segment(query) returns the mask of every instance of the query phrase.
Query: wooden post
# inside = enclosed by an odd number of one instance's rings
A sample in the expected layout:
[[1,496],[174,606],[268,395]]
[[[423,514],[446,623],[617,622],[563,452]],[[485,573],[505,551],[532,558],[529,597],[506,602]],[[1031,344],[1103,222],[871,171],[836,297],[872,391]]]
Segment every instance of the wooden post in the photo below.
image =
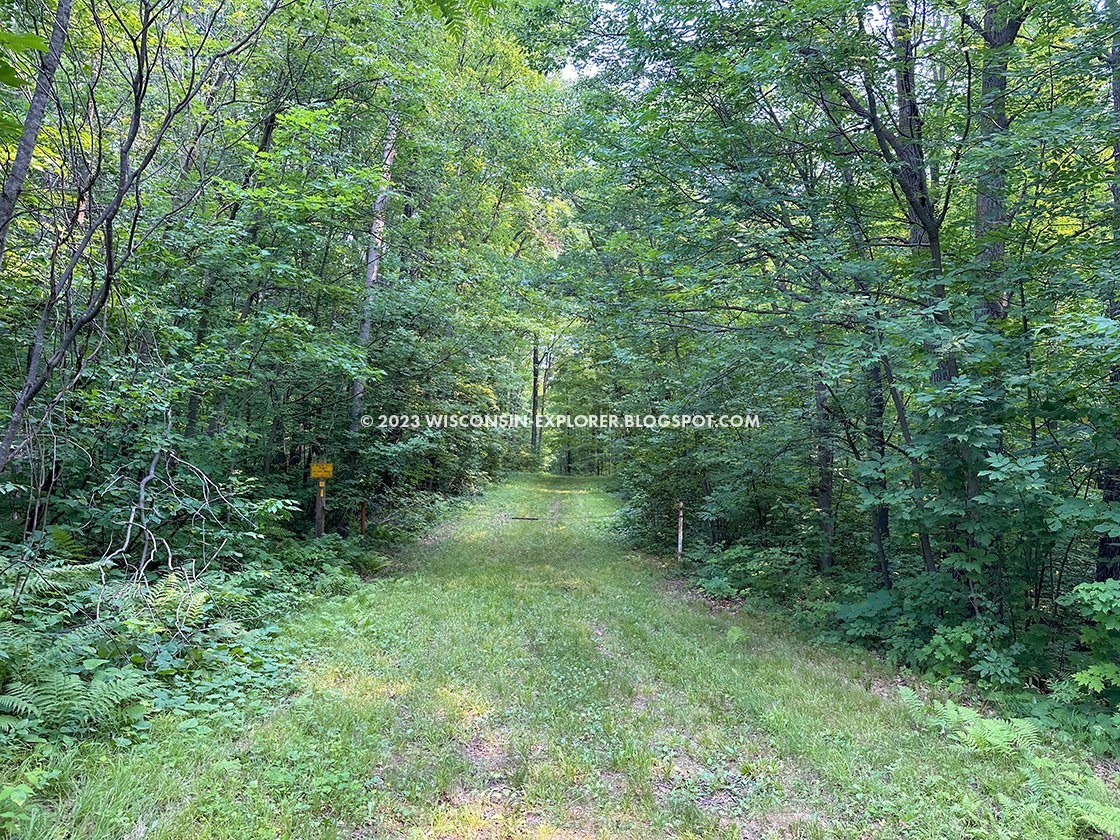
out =
[[323,535],[325,518],[325,491],[326,479],[318,479],[318,492],[316,496],[315,521],[315,538],[319,538]]
[[678,530],[677,553],[678,564],[682,561],[683,553],[683,501],[678,501]]
[[333,477],[333,462],[315,462],[310,465],[310,477],[318,480],[318,491],[316,495],[315,520],[315,538],[321,537],[324,531],[325,509],[325,491],[326,479]]
[[360,532],[361,536],[365,536],[366,530],[366,501],[362,499],[360,506]]

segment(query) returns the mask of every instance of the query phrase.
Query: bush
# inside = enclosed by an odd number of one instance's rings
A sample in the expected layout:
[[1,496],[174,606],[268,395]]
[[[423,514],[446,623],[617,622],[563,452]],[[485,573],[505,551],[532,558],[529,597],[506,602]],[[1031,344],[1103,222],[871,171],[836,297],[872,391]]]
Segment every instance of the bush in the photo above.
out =
[[773,597],[782,601],[791,601],[812,590],[815,577],[810,563],[801,554],[777,548],[761,548],[743,545],[736,545],[707,558],[704,579],[714,580],[723,579],[733,594],[746,590]]
[[1065,605],[1079,607],[1082,616],[1091,620],[1081,628],[1080,639],[1088,650],[1080,656],[1072,679],[1090,693],[1113,706],[1120,700],[1120,580],[1108,580],[1101,582],[1080,584],[1059,602]]

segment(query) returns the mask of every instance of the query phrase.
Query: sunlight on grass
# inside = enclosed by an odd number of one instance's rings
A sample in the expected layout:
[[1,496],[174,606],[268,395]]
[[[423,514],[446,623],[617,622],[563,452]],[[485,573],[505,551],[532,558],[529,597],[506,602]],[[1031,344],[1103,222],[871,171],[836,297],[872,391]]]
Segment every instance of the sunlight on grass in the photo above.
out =
[[664,582],[663,561],[634,554],[600,526],[616,505],[588,479],[522,477],[493,490],[440,542],[409,547],[397,561],[409,573],[375,580],[347,599],[334,599],[288,626],[287,635],[307,653],[299,668],[301,689],[246,732],[200,728],[185,736],[174,719],[158,722],[148,743],[122,750],[102,744],[36,762],[37,769],[56,771],[52,799],[37,802],[27,836],[37,838],[557,838],[903,838],[1088,837],[1070,816],[1053,812],[1026,784],[1019,765],[999,755],[981,755],[913,727],[896,693],[868,690],[891,682],[891,673],[859,652],[830,652],[808,644],[773,617],[728,614]]

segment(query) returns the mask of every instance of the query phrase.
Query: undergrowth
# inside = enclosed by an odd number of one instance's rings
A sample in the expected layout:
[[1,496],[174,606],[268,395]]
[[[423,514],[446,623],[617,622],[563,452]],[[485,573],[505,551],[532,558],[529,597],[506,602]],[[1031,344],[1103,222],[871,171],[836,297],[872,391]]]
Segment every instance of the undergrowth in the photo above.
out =
[[1091,768],[1038,724],[977,724],[974,715],[930,702],[913,727],[903,699],[889,689],[893,670],[858,648],[812,644],[782,615],[759,616],[749,600],[719,603],[698,599],[665,580],[663,564],[628,550],[606,527],[616,507],[588,480],[524,478],[495,489],[452,528],[401,552],[392,574],[368,581],[347,597],[326,599],[282,623],[282,637],[300,652],[285,701],[232,727],[220,707],[149,714],[147,737],[122,746],[104,738],[71,749],[49,741],[0,766],[0,813],[20,813],[19,840],[62,838],[175,840],[499,837],[719,840],[770,837],[900,840],[1014,837],[1029,840],[1090,840],[1118,801],[1115,788],[1093,782]]
[[[299,653],[278,631],[279,620],[322,599],[351,594],[360,586],[359,574],[374,574],[387,564],[386,556],[366,550],[358,540],[329,535],[314,542],[285,537],[267,541],[246,539],[253,551],[241,552],[242,567],[228,562],[197,570],[188,564],[131,574],[106,558],[88,563],[80,539],[56,527],[42,541],[46,550],[34,566],[18,561],[26,546],[6,546],[7,566],[0,576],[0,761],[30,755],[49,756],[94,738],[107,737],[119,748],[147,740],[154,714],[171,715],[178,731],[192,731],[204,718],[208,727],[240,727],[292,689],[292,664]],[[16,828],[26,817],[22,805],[43,781],[33,773],[0,791],[0,836]]]
[[1079,584],[1061,602],[1082,619],[1079,645],[1049,641],[1046,653],[1039,653],[1041,631],[1020,639],[984,603],[978,615],[972,614],[978,605],[962,597],[949,597],[958,589],[949,572],[924,572],[898,578],[891,589],[868,590],[868,575],[837,569],[832,576],[820,576],[814,563],[799,549],[739,545],[718,551],[702,545],[686,553],[686,573],[696,587],[713,599],[741,597],[780,608],[823,642],[851,644],[878,652],[891,664],[946,687],[953,693],[972,693],[999,704],[1010,714],[1029,718],[1061,739],[1103,755],[1120,755],[1120,615],[1120,581]]
[[932,700],[925,704],[915,690],[907,686],[900,686],[899,691],[913,721],[920,727],[940,733],[960,748],[970,752],[1001,756],[1013,761],[1032,795],[1057,810],[1073,813],[1082,822],[1099,831],[1115,836],[1120,835],[1120,808],[1115,803],[1115,798],[1097,777],[1086,773],[1082,768],[1046,749],[1044,734],[1033,719],[986,717],[973,708],[948,701]]

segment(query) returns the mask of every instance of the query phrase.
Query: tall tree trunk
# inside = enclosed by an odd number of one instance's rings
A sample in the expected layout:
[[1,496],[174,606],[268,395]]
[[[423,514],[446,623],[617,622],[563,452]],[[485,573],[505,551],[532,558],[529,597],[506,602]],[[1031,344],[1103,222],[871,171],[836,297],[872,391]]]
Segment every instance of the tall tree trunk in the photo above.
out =
[[834,462],[834,448],[829,429],[828,406],[828,388],[819,374],[814,386],[817,484],[817,509],[819,533],[822,543],[818,556],[819,570],[824,574],[829,574],[834,561],[834,519],[832,510],[834,478],[833,474]]
[[[374,299],[379,280],[380,265],[384,250],[387,209],[391,192],[392,167],[396,155],[400,120],[397,96],[393,95],[382,154],[381,187],[373,206],[373,217],[366,257],[365,288],[358,339],[359,345],[365,348],[370,341]],[[349,429],[351,434],[351,443],[348,459],[351,472],[357,468],[357,445],[364,405],[365,377],[360,375],[353,379]]]
[[[1006,207],[1007,174],[1012,162],[1008,154],[995,150],[984,162],[976,181],[975,238],[978,252],[977,269],[982,282],[983,299],[976,309],[976,320],[987,320],[998,331],[1007,315],[1011,300],[1011,291],[1004,287],[1005,236],[1009,220]],[[1009,51],[1025,19],[1025,14],[1015,0],[987,0],[982,25],[977,24],[964,14],[964,21],[981,36],[985,46],[981,75],[981,93],[978,117],[978,144],[988,144],[1006,134],[1010,124],[1007,108]],[[955,534],[956,541],[971,553],[979,552],[980,510],[975,501],[980,494],[980,452],[966,441],[961,441],[960,448],[963,466],[967,517],[972,525],[966,535]],[[1000,373],[996,370],[986,376],[993,387],[999,387]],[[973,612],[979,616],[978,600],[971,598]],[[974,589],[975,579],[969,577],[969,587]]]
[[[1120,124],[1120,0],[1106,0],[1106,21],[1113,34],[1111,48],[1107,58],[1111,71],[1111,105],[1114,125]],[[1120,579],[1120,539],[1104,535],[1099,539],[1095,579],[1099,582],[1111,579]],[[1114,144],[1112,152],[1112,180],[1111,185],[1113,224],[1112,235],[1114,247],[1120,246],[1120,138]],[[1115,456],[1110,456],[1110,462],[1102,468],[1099,483],[1105,505],[1120,505],[1120,465],[1116,464]],[[1120,317],[1120,305],[1117,300],[1117,289],[1114,281],[1110,280],[1107,291],[1107,316],[1114,320]],[[1112,365],[1109,374],[1109,387],[1120,392],[1120,366]]]
[[537,419],[539,412],[539,394],[540,360],[539,335],[534,334],[534,341],[532,353],[532,384],[531,407],[531,449],[535,456],[539,450]]
[[15,214],[16,205],[27,177],[48,101],[51,95],[55,75],[59,66],[68,31],[72,5],[71,0],[59,0],[55,15],[47,50],[42,57],[29,107],[9,173],[0,192],[0,256],[5,251],[7,234]]
[[[865,380],[868,397],[868,410],[866,423],[869,454],[878,461],[877,474],[873,485],[880,498],[885,495],[887,486],[885,467],[886,447],[886,437],[884,431],[885,408],[883,364],[877,359],[866,369]],[[871,522],[872,538],[876,553],[877,566],[885,588],[892,589],[892,579],[887,551],[890,535],[890,509],[886,501],[881,501],[871,510]]]
[[[1004,233],[1009,222],[1006,207],[1006,180],[1010,161],[1006,154],[995,153],[988,158],[977,178],[975,217],[975,234],[979,250],[978,264],[987,288],[980,316],[996,321],[1004,319],[1010,304],[1010,291],[1000,288],[1005,252]],[[982,68],[978,145],[1007,133],[1010,123],[1007,108],[1009,49],[1016,38],[1024,19],[1023,13],[1006,0],[990,0],[985,7],[983,26],[972,25],[981,36],[986,47]]]

